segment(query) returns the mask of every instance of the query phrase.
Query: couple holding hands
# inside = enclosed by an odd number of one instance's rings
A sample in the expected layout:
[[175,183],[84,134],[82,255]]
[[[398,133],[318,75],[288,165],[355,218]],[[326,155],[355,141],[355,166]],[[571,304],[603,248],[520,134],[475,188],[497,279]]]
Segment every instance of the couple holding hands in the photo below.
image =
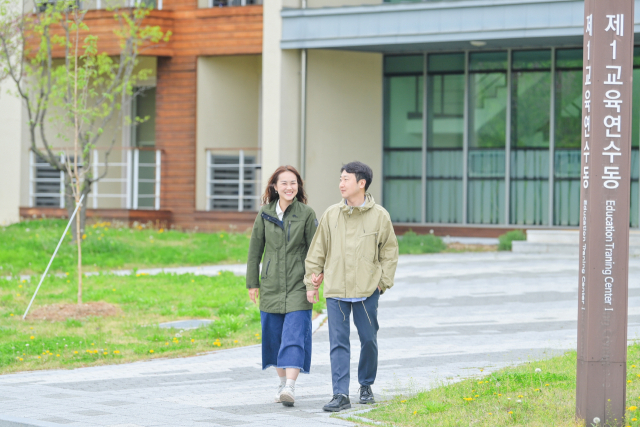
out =
[[359,403],[375,403],[371,386],[376,378],[378,359],[377,334],[378,329],[377,312],[379,296],[392,287],[398,259],[398,244],[388,212],[374,201],[367,191],[372,181],[372,169],[362,162],[352,162],[342,166],[339,187],[343,200],[327,209],[318,222],[314,211],[308,206],[302,180],[296,169],[290,166],[281,166],[271,176],[262,199],[263,204],[254,223],[249,250],[246,283],[252,301],[260,304],[262,332],[262,368],[275,367],[280,380],[275,401],[291,407],[295,401],[295,383],[300,372],[310,373],[312,340],[311,319],[313,303],[319,300],[319,287],[323,281],[328,314],[333,398],[322,408],[326,411],[337,412],[351,407],[349,396],[350,368],[350,320],[351,312],[360,338],[361,348],[358,370]]

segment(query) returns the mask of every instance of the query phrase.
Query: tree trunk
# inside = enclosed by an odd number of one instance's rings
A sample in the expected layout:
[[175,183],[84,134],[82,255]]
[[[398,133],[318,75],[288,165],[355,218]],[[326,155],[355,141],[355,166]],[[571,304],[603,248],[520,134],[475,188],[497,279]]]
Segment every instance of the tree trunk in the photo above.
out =
[[[85,194],[85,199],[71,226],[72,236],[72,242],[76,244],[78,236],[78,230],[75,223],[80,220],[80,237],[85,233],[87,197]],[[70,183],[67,175],[65,175],[65,204],[67,211],[68,218],[70,219],[75,209],[76,203]]]

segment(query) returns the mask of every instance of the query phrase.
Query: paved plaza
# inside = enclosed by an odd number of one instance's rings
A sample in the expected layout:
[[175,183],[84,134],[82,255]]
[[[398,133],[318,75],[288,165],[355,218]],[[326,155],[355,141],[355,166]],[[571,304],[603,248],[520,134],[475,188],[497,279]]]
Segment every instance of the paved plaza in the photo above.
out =
[[[507,365],[554,355],[575,347],[577,308],[577,259],[571,255],[499,253],[490,252],[407,256],[400,257],[395,287],[381,297],[379,309],[379,334],[380,366],[374,392],[379,400],[401,393],[409,393],[436,385],[443,381],[486,373]],[[321,408],[331,397],[328,330],[326,324],[316,331],[313,341],[312,374],[300,376],[296,387],[297,401],[292,409],[272,402],[277,380],[274,369],[262,371],[260,367],[260,346],[218,351],[197,357],[157,360],[120,365],[71,370],[41,371],[0,376],[0,427],[35,426],[114,426],[125,427],[148,426],[317,426],[354,424],[323,412]],[[629,314],[629,338],[640,338],[640,258],[632,258],[630,265]],[[357,400],[358,337],[352,325],[352,367],[351,400]],[[357,403],[352,411],[365,409]]]

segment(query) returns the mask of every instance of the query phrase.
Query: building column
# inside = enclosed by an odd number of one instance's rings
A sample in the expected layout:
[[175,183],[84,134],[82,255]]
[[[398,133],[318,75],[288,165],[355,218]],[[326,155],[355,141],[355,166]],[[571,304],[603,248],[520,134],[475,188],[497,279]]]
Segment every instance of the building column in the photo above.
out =
[[[0,183],[22,182],[21,170],[23,158],[28,162],[28,155],[21,158],[21,153],[23,145],[21,141],[22,117],[22,108],[21,99],[8,93],[7,90],[13,90],[13,81],[7,80],[0,87],[0,128],[3,134],[0,140],[0,151],[2,155],[0,159]],[[19,214],[21,185],[1,185],[0,190],[0,225],[7,225],[19,221]]]
[[262,181],[264,186],[273,172],[278,166],[288,164],[300,169],[300,108],[301,92],[300,88],[301,54],[300,50],[281,50],[280,45],[282,30],[282,20],[280,13],[283,7],[299,7],[299,2],[295,0],[268,0],[263,7],[263,29],[262,103],[261,114]]

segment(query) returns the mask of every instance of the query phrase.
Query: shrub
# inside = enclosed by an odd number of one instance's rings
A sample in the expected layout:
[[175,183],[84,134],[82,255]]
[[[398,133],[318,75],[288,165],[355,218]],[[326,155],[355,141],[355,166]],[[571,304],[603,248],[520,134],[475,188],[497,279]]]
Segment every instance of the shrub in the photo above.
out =
[[400,254],[414,254],[437,253],[442,251],[447,248],[441,238],[432,234],[418,235],[410,229],[399,239],[399,250]]
[[513,230],[499,236],[499,240],[498,251],[512,251],[512,241],[516,240],[521,241],[526,240],[526,234],[521,230]]

